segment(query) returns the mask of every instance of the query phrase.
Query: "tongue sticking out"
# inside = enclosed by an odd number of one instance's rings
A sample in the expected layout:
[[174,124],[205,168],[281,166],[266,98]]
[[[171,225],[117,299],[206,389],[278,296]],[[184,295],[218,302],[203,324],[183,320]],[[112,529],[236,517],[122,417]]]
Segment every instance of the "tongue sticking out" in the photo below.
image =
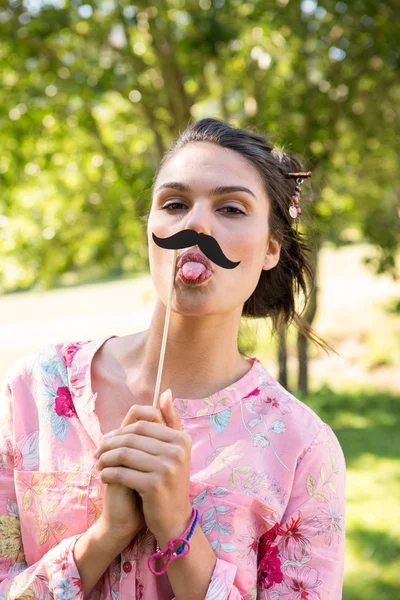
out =
[[181,268],[182,272],[185,278],[191,280],[195,280],[207,270],[205,265],[201,263],[192,261],[187,261]]

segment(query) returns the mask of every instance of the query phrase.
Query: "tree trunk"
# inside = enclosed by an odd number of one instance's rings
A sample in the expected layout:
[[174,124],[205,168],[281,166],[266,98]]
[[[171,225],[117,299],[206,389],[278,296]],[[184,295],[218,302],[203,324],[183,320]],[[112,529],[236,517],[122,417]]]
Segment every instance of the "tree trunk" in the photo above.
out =
[[[304,394],[308,394],[308,339],[299,331],[297,339],[298,371],[298,390]],[[317,270],[318,260],[318,248],[313,247],[310,256],[310,261],[312,262],[315,273],[315,284],[308,301],[307,307],[303,314],[301,315],[306,324],[311,326],[317,310],[317,297],[319,288],[318,283],[318,274]]]
[[171,133],[173,137],[177,137],[188,126],[191,119],[191,100],[185,90],[183,80],[184,80],[183,73],[178,60],[178,54],[169,15],[169,6],[165,1],[161,2],[162,8],[159,12],[158,20],[149,19],[149,32],[152,36],[153,50],[157,58],[159,67],[164,83],[165,91],[168,104],[168,109],[173,118],[172,120]]
[[278,346],[278,361],[279,369],[278,380],[281,385],[287,389],[288,382],[287,379],[287,355],[286,332],[286,327],[282,325],[279,329]]
[[[308,340],[304,335],[299,332],[297,338],[298,375],[298,382],[297,389],[304,394],[308,394]],[[318,249],[312,247],[309,258],[312,263],[315,273],[315,285],[310,295],[306,309],[301,316],[306,325],[312,325],[317,309],[317,300],[319,288],[317,267],[318,263]],[[278,335],[278,361],[279,369],[278,382],[289,391],[288,385],[287,364],[287,352],[286,329],[283,325],[279,330]]]

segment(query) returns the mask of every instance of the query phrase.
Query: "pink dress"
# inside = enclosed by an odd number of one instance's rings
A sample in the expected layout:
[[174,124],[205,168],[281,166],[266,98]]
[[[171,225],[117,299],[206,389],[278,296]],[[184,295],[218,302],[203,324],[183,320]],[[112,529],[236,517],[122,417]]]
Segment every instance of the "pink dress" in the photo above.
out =
[[[247,359],[251,368],[242,378],[226,388],[203,399],[173,399],[183,427],[193,439],[190,484],[190,499],[199,512],[199,523],[217,558],[205,600],[339,600],[342,596],[345,542],[345,498],[346,464],[340,444],[330,427],[312,410],[282,387],[255,357]],[[90,367],[95,353],[109,337],[101,340],[59,343],[45,346],[17,361],[9,371],[2,387],[0,413],[0,599],[83,599],[82,585],[73,552],[76,541],[101,515],[104,488],[92,455],[100,440],[101,432],[95,409],[96,394],[91,390]],[[155,538],[144,527],[125,550],[115,558],[87,598],[94,600],[142,599],[147,600],[174,600],[174,594],[167,574],[154,576],[147,567],[147,557],[155,551]]]

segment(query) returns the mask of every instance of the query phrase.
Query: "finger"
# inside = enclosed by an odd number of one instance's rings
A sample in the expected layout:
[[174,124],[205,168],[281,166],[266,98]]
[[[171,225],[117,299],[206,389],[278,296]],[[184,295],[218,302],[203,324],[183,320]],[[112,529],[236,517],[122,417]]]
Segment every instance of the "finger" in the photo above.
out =
[[146,492],[154,486],[156,480],[153,474],[145,473],[124,467],[120,466],[116,467],[108,467],[102,470],[100,475],[101,479],[104,483],[118,483],[124,485],[129,488],[135,490],[140,494],[142,494]]
[[160,411],[154,407],[148,406],[133,405],[130,408],[121,425],[119,429],[113,430],[107,433],[102,436],[101,441],[122,433],[123,433],[123,428],[140,420],[145,420],[153,422],[165,423],[164,419]]
[[177,410],[174,406],[173,401],[172,393],[170,388],[161,394],[160,401],[160,410],[166,425],[171,428],[179,431],[183,431],[182,423]]
[[121,428],[125,426],[135,422],[139,420],[144,420],[161,423],[163,422],[163,417],[160,410],[152,406],[133,405],[130,408],[121,425]]
[[107,467],[117,467],[121,466],[129,469],[133,469],[142,472],[153,472],[160,468],[160,459],[153,455],[148,454],[140,450],[130,448],[120,447],[103,453],[99,459],[96,466],[99,471]]
[[118,431],[118,435],[132,433],[157,439],[164,442],[172,442],[176,441],[180,444],[181,438],[186,436],[185,432],[177,431],[157,422],[151,422],[144,420],[139,420],[123,428]]
[[[165,443],[153,438],[149,438],[145,436],[136,434],[132,432],[129,433],[125,432],[113,437],[110,437],[102,441],[94,454],[95,457],[98,457],[105,452],[116,448],[123,447],[137,449],[152,455],[163,455],[165,451]],[[132,426],[128,427],[123,429],[125,431]]]
[[100,445],[93,454],[94,459],[98,457],[103,443],[113,437],[120,437],[121,435],[133,433],[137,435],[154,439],[163,442],[179,445],[186,449],[191,447],[191,440],[190,435],[185,432],[181,432],[155,422],[149,422],[140,420],[119,430],[116,430],[114,436],[111,436],[111,432],[102,438]]

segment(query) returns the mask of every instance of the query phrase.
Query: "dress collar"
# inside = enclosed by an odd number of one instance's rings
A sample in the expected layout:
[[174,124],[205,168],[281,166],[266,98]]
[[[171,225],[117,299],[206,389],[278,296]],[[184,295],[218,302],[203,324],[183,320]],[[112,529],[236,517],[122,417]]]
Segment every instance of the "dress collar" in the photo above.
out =
[[[97,440],[101,438],[100,426],[94,410],[97,393],[93,392],[91,384],[91,366],[94,355],[107,340],[118,336],[112,335],[98,340],[78,342],[66,347],[65,356],[68,370],[69,384],[77,413],[92,437]],[[173,403],[181,419],[190,419],[215,414],[223,411],[242,399],[261,384],[272,383],[273,379],[257,357],[246,358],[249,364],[249,370],[240,378],[226,387],[204,398],[173,398]]]
[[91,382],[91,366],[94,355],[107,340],[118,336],[112,335],[99,340],[87,341],[81,341],[68,345],[65,350],[65,357],[67,368],[69,389],[70,389],[76,412],[83,425],[94,442],[98,445],[102,436],[100,424],[94,409],[97,393],[93,393]]

